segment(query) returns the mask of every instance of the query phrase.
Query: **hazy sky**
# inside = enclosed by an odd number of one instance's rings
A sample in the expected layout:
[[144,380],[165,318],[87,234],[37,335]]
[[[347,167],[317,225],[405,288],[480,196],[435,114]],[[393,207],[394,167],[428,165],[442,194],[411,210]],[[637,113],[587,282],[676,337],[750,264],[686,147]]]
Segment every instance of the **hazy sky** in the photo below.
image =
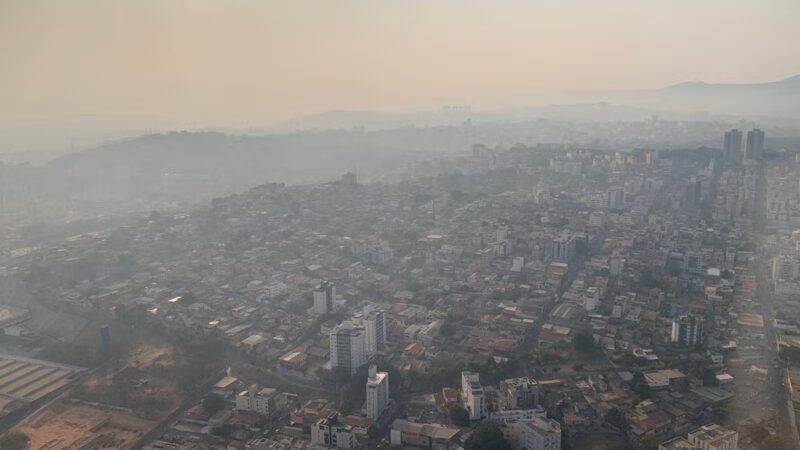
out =
[[85,115],[157,116],[177,123],[236,126],[263,125],[293,116],[333,109],[407,110],[433,108],[443,104],[469,104],[478,109],[538,104],[563,91],[657,87],[687,80],[719,82],[751,82],[773,80],[800,73],[800,0],[485,0],[318,0],[0,0],[0,124],[38,117]]

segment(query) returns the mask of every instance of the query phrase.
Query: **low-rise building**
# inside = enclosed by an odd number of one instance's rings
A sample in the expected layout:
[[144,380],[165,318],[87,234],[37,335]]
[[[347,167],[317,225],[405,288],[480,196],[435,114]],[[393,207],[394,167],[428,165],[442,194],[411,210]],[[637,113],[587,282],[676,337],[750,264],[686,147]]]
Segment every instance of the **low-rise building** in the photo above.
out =
[[254,384],[247,390],[240,392],[236,397],[236,410],[251,412],[261,415],[267,416],[271,414],[275,411],[276,403],[276,399],[278,392],[272,388],[264,388],[259,390],[257,385]]
[[392,424],[390,432],[390,443],[393,445],[415,447],[420,447],[426,449],[454,449],[459,447],[456,439],[460,433],[460,429],[437,424],[428,424],[416,423],[401,419],[396,419]]

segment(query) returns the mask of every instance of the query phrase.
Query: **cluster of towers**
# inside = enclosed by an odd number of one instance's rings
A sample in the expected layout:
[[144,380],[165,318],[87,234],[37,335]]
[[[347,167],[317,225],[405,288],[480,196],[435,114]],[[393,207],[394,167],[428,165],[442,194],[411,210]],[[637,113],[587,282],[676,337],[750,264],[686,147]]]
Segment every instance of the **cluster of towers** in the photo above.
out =
[[733,129],[725,133],[724,138],[723,151],[726,160],[734,162],[738,162],[744,160],[760,160],[763,154],[765,133],[760,129],[756,128],[747,132],[745,145],[743,147],[743,132],[737,129]]

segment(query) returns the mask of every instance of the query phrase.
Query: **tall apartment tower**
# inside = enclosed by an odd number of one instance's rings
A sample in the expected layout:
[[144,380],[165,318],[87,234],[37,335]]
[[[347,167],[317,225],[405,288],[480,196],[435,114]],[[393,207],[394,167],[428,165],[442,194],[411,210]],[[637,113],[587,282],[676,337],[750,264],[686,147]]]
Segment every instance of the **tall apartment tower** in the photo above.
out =
[[325,281],[313,289],[313,302],[314,314],[322,315],[333,313],[336,294],[336,288],[335,283],[329,281]]
[[486,407],[484,391],[480,382],[478,373],[468,372],[462,372],[461,375],[462,400],[464,407],[469,413],[471,420],[477,420],[486,417]]
[[686,346],[693,346],[702,343],[703,335],[703,328],[704,322],[703,318],[692,315],[684,315],[673,319],[671,334],[671,342]]
[[366,342],[366,334],[363,326],[359,326],[349,321],[344,321],[333,329],[330,334],[330,356],[332,370],[341,369],[352,375],[362,366],[367,363]]
[[624,207],[625,197],[625,193],[623,187],[616,187],[607,189],[606,194],[607,198],[606,204],[607,208],[612,209],[620,209]]
[[761,158],[763,153],[765,135],[763,131],[758,128],[748,131],[746,145],[746,158],[756,160]]
[[559,262],[569,262],[575,254],[576,242],[573,236],[569,235],[567,232],[557,238],[553,239],[551,252],[553,260]]
[[742,157],[742,132],[737,129],[733,129],[724,133],[724,139],[723,152],[725,159],[731,161],[739,161]]
[[378,420],[386,409],[389,399],[389,381],[387,372],[377,372],[376,365],[370,365],[369,370],[369,374],[366,385],[366,401],[367,417],[374,421]]
[[386,325],[385,312],[378,310],[367,310],[363,320],[366,336],[366,347],[367,357],[371,358],[385,349],[386,339]]

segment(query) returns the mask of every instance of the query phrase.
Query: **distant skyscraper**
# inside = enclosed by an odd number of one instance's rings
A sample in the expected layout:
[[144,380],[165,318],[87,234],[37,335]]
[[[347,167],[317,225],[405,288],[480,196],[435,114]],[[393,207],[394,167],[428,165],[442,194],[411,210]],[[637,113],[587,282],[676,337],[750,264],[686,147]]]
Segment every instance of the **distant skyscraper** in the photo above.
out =
[[366,336],[366,347],[367,357],[370,358],[384,350],[386,339],[386,322],[384,312],[379,310],[367,310],[363,320]]
[[322,315],[333,313],[336,294],[336,287],[334,282],[326,281],[314,288],[313,293],[314,310],[315,314]]
[[332,330],[330,336],[330,357],[332,370],[341,369],[352,375],[362,366],[367,362],[365,331],[364,327],[360,326],[346,320]]
[[747,132],[746,158],[750,159],[760,159],[763,153],[764,145],[765,133],[761,130],[756,128]]
[[623,188],[619,187],[614,188],[609,188],[607,191],[607,207],[610,209],[621,209],[624,205],[625,196]]
[[737,129],[732,129],[732,130],[725,132],[723,150],[725,158],[730,161],[739,161],[742,157],[742,132]]
[[369,370],[369,374],[366,386],[366,395],[367,417],[375,422],[380,417],[388,405],[389,395],[389,381],[387,372],[377,372],[376,365],[370,365]]

